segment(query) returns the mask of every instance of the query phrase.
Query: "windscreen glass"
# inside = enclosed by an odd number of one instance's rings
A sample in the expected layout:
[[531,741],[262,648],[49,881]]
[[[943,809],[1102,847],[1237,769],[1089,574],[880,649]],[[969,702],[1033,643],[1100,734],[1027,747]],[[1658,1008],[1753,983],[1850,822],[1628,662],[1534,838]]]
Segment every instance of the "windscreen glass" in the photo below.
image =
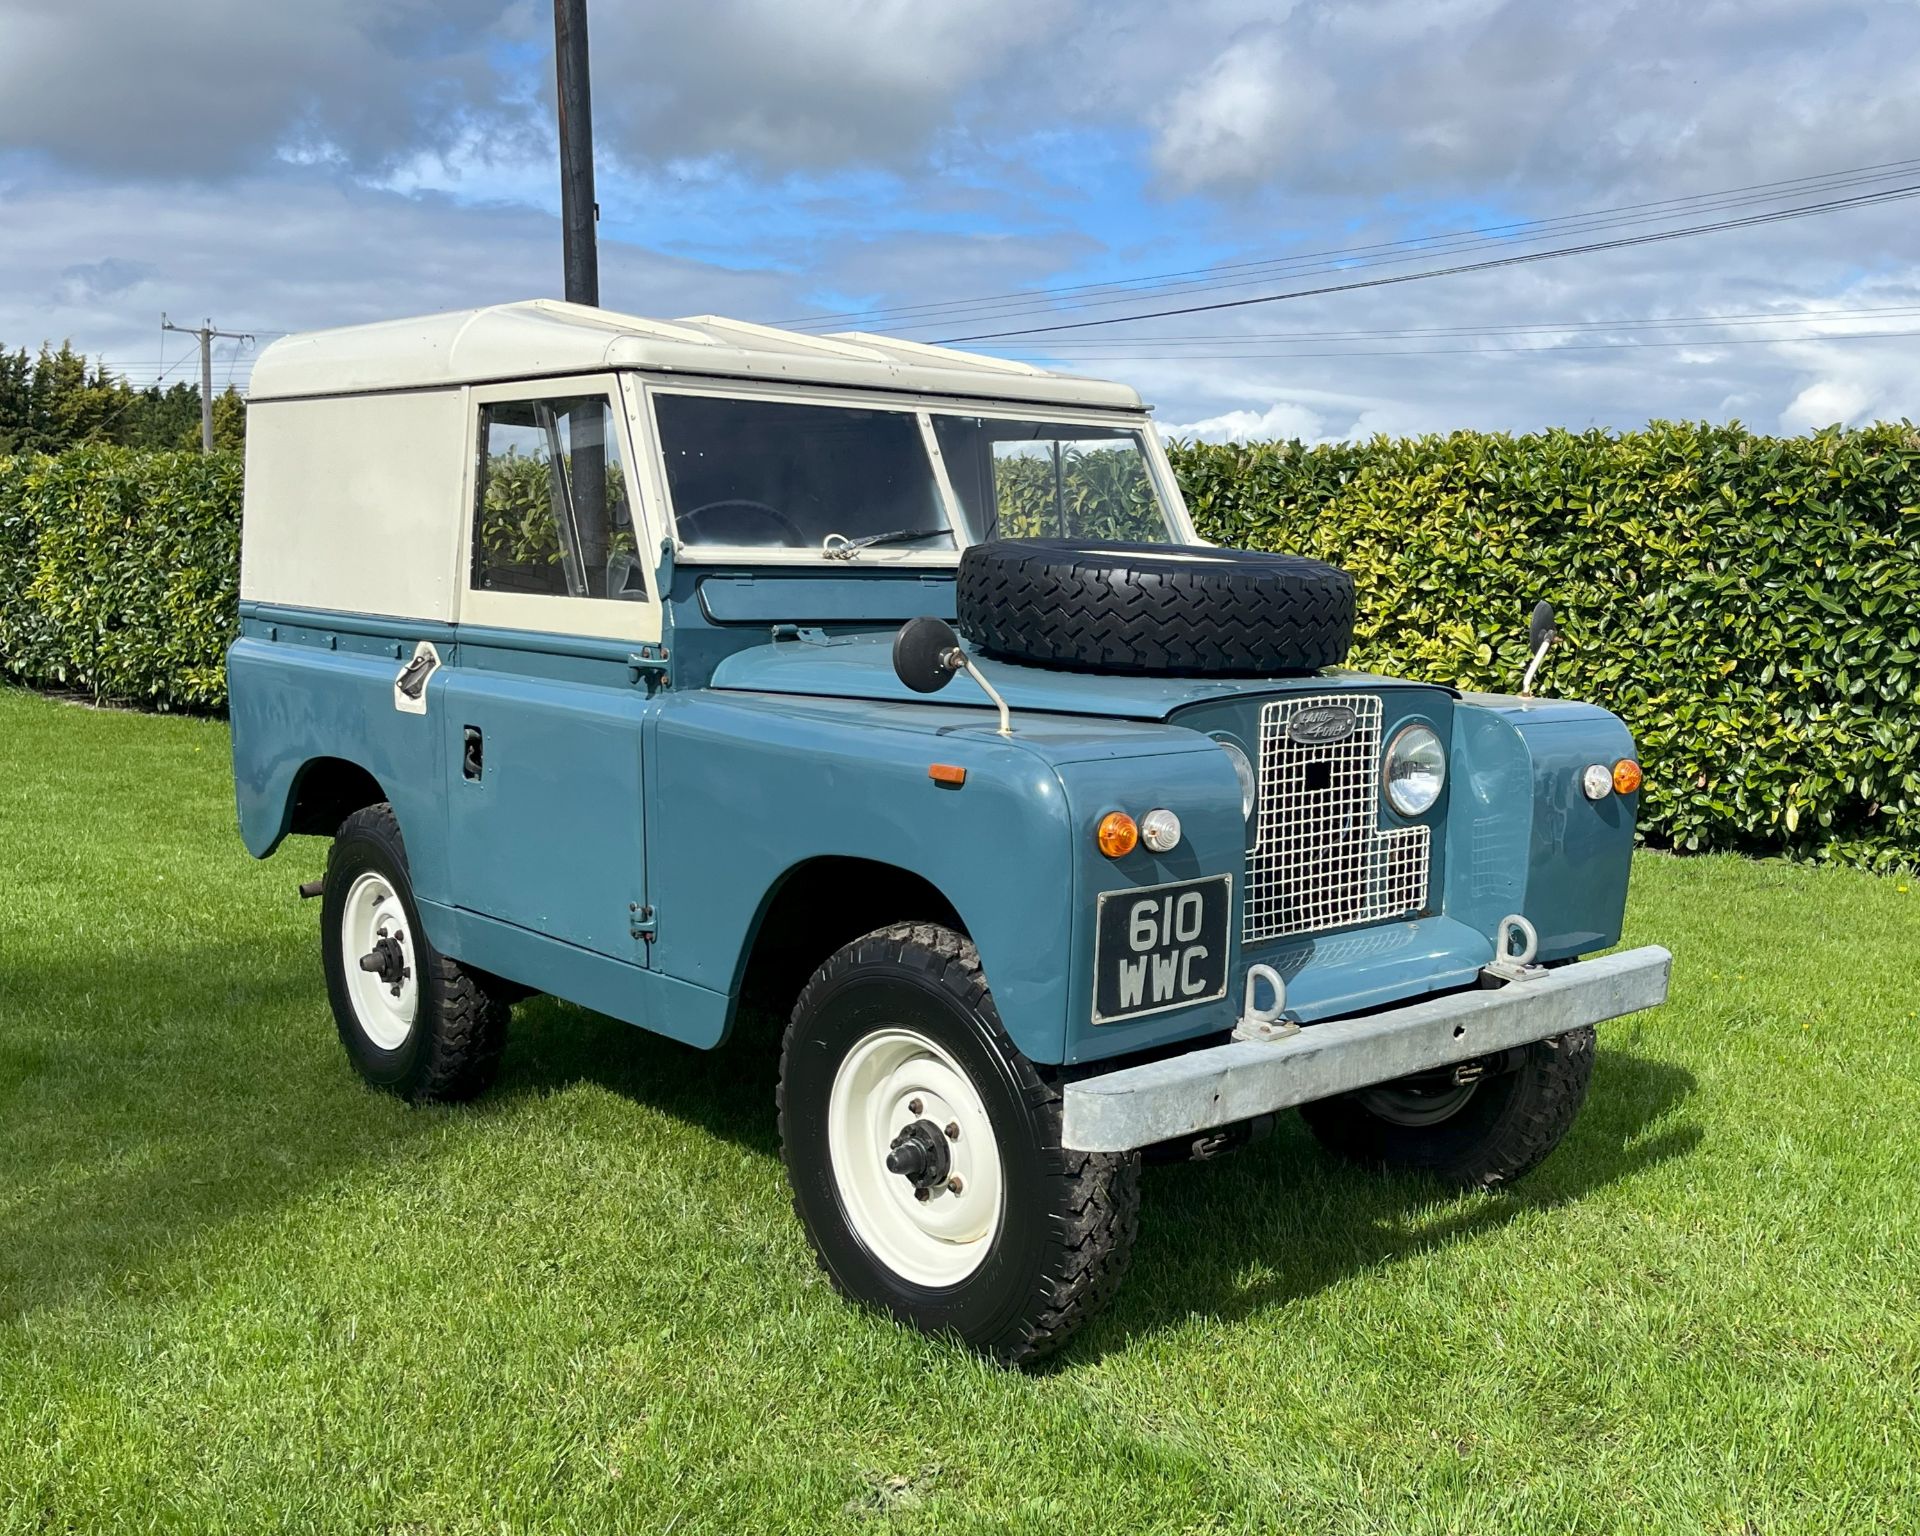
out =
[[1012,537],[1089,538],[1162,543],[1178,542],[1150,471],[1142,436],[1137,430],[1007,418],[935,415],[933,421],[944,464],[962,509],[970,542]]
[[739,398],[659,393],[654,403],[676,527],[685,545],[819,551],[834,543],[867,541],[899,550],[951,550],[956,547],[917,415],[905,411],[818,406]]

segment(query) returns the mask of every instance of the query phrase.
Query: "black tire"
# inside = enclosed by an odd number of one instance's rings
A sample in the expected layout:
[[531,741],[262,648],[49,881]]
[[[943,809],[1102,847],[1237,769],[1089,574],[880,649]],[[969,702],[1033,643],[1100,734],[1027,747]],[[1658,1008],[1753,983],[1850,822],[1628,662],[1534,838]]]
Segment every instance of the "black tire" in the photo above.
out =
[[[1061,1094],[1012,1044],[1001,1025],[972,943],[950,929],[928,924],[901,924],[877,930],[842,948],[815,973],[802,992],[784,1036],[778,1099],[782,1152],[797,1213],[824,1271],[842,1293],[928,1333],[952,1335],[1005,1364],[1026,1364],[1053,1353],[1112,1297],[1126,1268],[1138,1227],[1138,1157],[1081,1152],[1061,1147]],[[891,1268],[856,1231],[832,1163],[828,1119],[835,1074],[854,1048],[886,1025],[906,1027],[936,1042],[962,1066],[985,1109],[999,1152],[1002,1212],[977,1267],[956,1284],[935,1288],[917,1283]]]
[[[463,1100],[476,1096],[492,1083],[503,1047],[511,1009],[489,992],[481,976],[434,950],[419,920],[399,827],[389,804],[383,802],[354,812],[341,824],[329,853],[321,902],[322,947],[327,989],[340,1038],[355,1069],[368,1084],[416,1103]],[[349,894],[363,875],[381,876],[397,897],[401,910],[398,924],[412,946],[414,1010],[406,1036],[388,1048],[373,1037],[357,1013],[349,985],[349,967],[357,970],[360,956],[346,954],[344,915]]]
[[1356,602],[1353,578],[1333,565],[1297,556],[1197,547],[1170,552],[1166,545],[1006,538],[969,546],[961,556],[956,583],[959,629],[987,652],[1005,658],[1063,668],[1150,675],[1304,674],[1343,663],[1351,647]]
[[[1522,1177],[1549,1155],[1569,1131],[1587,1094],[1594,1063],[1595,1031],[1590,1025],[1519,1049],[1517,1063],[1472,1085],[1470,1093],[1446,1117],[1424,1125],[1400,1123],[1368,1106],[1371,1089],[1301,1106],[1301,1115],[1316,1137],[1333,1153],[1363,1166],[1423,1171],[1459,1187],[1492,1189]],[[1433,1104],[1444,1109],[1438,1085],[1411,1079],[1380,1086],[1416,1102],[1426,1089]]]

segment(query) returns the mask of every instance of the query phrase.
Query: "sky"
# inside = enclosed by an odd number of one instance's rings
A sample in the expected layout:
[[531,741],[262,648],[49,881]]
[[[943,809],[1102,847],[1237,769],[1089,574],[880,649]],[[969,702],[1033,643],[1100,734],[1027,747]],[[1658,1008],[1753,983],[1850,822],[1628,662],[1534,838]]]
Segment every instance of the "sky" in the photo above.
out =
[[[1920,199],[1889,198],[1802,217],[1505,267],[1152,320],[1143,311],[1297,291],[1920,186],[1920,100],[1906,74],[1920,47],[1920,5],[1819,0],[1551,4],[1536,0],[1183,0],[704,0],[700,5],[591,2],[603,304],[650,317],[701,313],[946,341],[1135,384],[1176,435],[1324,440],[1383,433],[1637,426],[1652,418],[1737,419],[1766,432],[1909,417],[1920,348]],[[277,333],[545,295],[561,288],[550,7],[540,0],[0,0],[0,346],[70,341],[137,383],[190,377],[190,339],[161,333],[160,316],[255,334],[216,353],[215,382],[244,385],[252,354]]]

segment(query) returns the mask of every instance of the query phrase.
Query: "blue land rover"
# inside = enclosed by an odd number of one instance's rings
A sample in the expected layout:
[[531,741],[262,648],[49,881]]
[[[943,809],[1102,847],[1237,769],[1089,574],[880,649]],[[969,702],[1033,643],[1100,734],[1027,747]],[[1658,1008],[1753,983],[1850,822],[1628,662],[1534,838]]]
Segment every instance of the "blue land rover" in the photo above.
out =
[[319,895],[325,982],[346,1054],[366,1081],[414,1100],[463,1099],[489,1084],[515,999],[545,992],[702,1048],[725,1040],[750,981],[787,1015],[776,1112],[796,1209],[827,1273],[845,1293],[1012,1362],[1049,1353],[1112,1293],[1135,1237],[1141,1153],[1208,1155],[1295,1107],[1334,1153],[1486,1187],[1524,1174],[1564,1136],[1588,1089],[1596,1022],[1662,1002],[1670,958],[1657,948],[1602,955],[1620,940],[1640,773],[1623,724],[1588,704],[1476,695],[1344,669],[1354,610],[1349,577],[1323,563],[1203,546],[1139,398],[1128,388],[867,334],[801,335],[710,317],[662,322],[541,301],[286,338],[262,354],[250,399],[240,634],[229,660],[240,829],[261,858],[292,831],[333,838]]

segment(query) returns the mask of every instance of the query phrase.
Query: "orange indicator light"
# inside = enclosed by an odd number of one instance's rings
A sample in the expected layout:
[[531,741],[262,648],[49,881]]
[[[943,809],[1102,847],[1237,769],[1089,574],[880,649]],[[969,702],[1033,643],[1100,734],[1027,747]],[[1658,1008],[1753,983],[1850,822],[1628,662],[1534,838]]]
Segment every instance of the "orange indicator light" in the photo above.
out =
[[1641,765],[1633,759],[1623,759],[1614,765],[1612,776],[1613,786],[1617,794],[1625,795],[1635,793],[1643,784],[1643,771]]
[[1135,820],[1125,812],[1113,811],[1104,816],[1097,827],[1097,841],[1100,851],[1109,858],[1119,858],[1132,851],[1139,841],[1139,832]]
[[938,784],[955,787],[964,785],[968,771],[962,766],[938,763],[929,765],[928,777]]

